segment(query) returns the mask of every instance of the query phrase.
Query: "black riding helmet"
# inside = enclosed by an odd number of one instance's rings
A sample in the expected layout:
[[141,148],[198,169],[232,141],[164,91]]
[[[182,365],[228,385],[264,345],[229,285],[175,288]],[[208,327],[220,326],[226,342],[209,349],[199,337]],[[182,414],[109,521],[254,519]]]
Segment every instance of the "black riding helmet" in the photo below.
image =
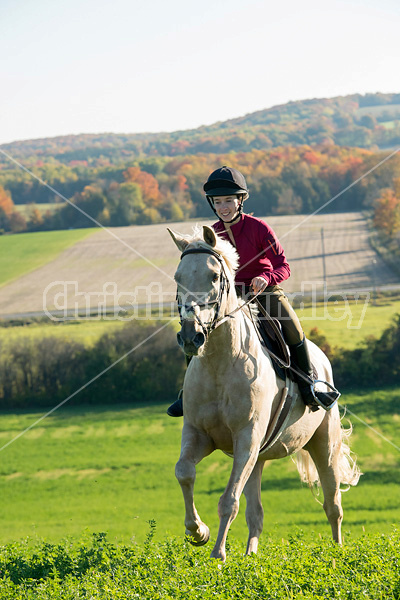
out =
[[215,214],[217,214],[214,207],[213,200],[213,196],[223,196],[236,195],[240,196],[242,201],[239,206],[239,215],[242,211],[243,206],[242,202],[248,198],[248,190],[245,178],[238,170],[225,166],[224,166],[211,173],[203,187],[208,202]]
[[248,194],[248,190],[245,178],[238,170],[225,166],[224,166],[212,172],[203,188],[207,196],[223,196],[235,194]]

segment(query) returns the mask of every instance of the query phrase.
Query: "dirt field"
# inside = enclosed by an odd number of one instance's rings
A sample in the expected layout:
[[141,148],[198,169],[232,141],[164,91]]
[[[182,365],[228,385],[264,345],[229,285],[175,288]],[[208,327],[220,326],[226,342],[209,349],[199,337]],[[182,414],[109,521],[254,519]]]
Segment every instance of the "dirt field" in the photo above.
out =
[[[131,303],[155,303],[160,299],[173,302],[175,294],[175,285],[172,278],[178,262],[179,254],[168,234],[165,224],[148,226],[116,228],[111,230],[118,240],[106,231],[101,230],[64,251],[55,260],[21,277],[0,290],[0,316],[67,308],[103,305],[111,306],[118,302],[121,306]],[[359,288],[371,288],[400,283],[397,275],[391,271],[369,245],[366,221],[360,213],[317,215],[310,218],[297,215],[268,218],[268,223],[274,228],[284,247],[292,270],[292,277],[283,285],[288,292],[316,289],[323,291],[323,265],[321,235],[321,227],[324,232],[326,280],[328,290],[345,290]],[[190,233],[194,223],[167,224],[174,230],[183,233]]]

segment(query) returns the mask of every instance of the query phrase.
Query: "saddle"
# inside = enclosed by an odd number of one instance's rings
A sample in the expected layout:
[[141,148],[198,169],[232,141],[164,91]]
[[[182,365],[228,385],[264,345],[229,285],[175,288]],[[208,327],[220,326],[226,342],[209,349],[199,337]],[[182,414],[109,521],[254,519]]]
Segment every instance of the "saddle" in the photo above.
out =
[[[277,319],[268,314],[256,297],[253,304],[256,306],[257,311],[255,316],[251,312],[251,317],[261,343],[266,349],[271,358],[273,367],[277,376],[284,380],[288,379],[292,381],[296,381],[293,370],[290,367],[291,363],[290,352],[284,338],[281,325]],[[315,365],[311,364],[313,372],[314,379],[317,379],[317,371]]]

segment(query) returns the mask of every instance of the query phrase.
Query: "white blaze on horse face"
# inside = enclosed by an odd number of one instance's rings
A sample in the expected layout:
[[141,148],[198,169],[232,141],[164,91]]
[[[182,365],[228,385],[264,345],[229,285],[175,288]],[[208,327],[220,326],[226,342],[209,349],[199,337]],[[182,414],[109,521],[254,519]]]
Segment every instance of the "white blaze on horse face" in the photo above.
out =
[[195,319],[195,315],[200,315],[200,309],[195,303],[191,302],[182,302],[181,305],[181,319],[184,320],[193,320]]

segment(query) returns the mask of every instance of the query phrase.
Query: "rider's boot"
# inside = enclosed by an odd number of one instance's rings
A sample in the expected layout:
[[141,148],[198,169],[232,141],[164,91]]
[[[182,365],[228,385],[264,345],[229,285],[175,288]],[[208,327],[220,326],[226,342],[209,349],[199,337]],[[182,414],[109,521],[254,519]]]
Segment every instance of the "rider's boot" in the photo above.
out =
[[183,404],[182,399],[183,393],[183,389],[181,389],[178,394],[178,397],[176,401],[168,407],[167,412],[168,415],[174,417],[179,417],[183,416]]
[[[178,397],[176,401],[168,407],[167,412],[168,415],[172,417],[179,417],[183,416],[183,389],[181,389],[178,394]],[[186,366],[188,367],[192,357],[185,355],[186,361]]]
[[328,411],[333,407],[340,395],[338,391],[333,391],[325,392],[313,390],[314,376],[313,370],[308,350],[306,337],[304,336],[302,341],[298,344],[289,346],[290,350],[291,359],[294,369],[295,378],[298,385],[301,396],[304,402],[314,411],[321,407]]

